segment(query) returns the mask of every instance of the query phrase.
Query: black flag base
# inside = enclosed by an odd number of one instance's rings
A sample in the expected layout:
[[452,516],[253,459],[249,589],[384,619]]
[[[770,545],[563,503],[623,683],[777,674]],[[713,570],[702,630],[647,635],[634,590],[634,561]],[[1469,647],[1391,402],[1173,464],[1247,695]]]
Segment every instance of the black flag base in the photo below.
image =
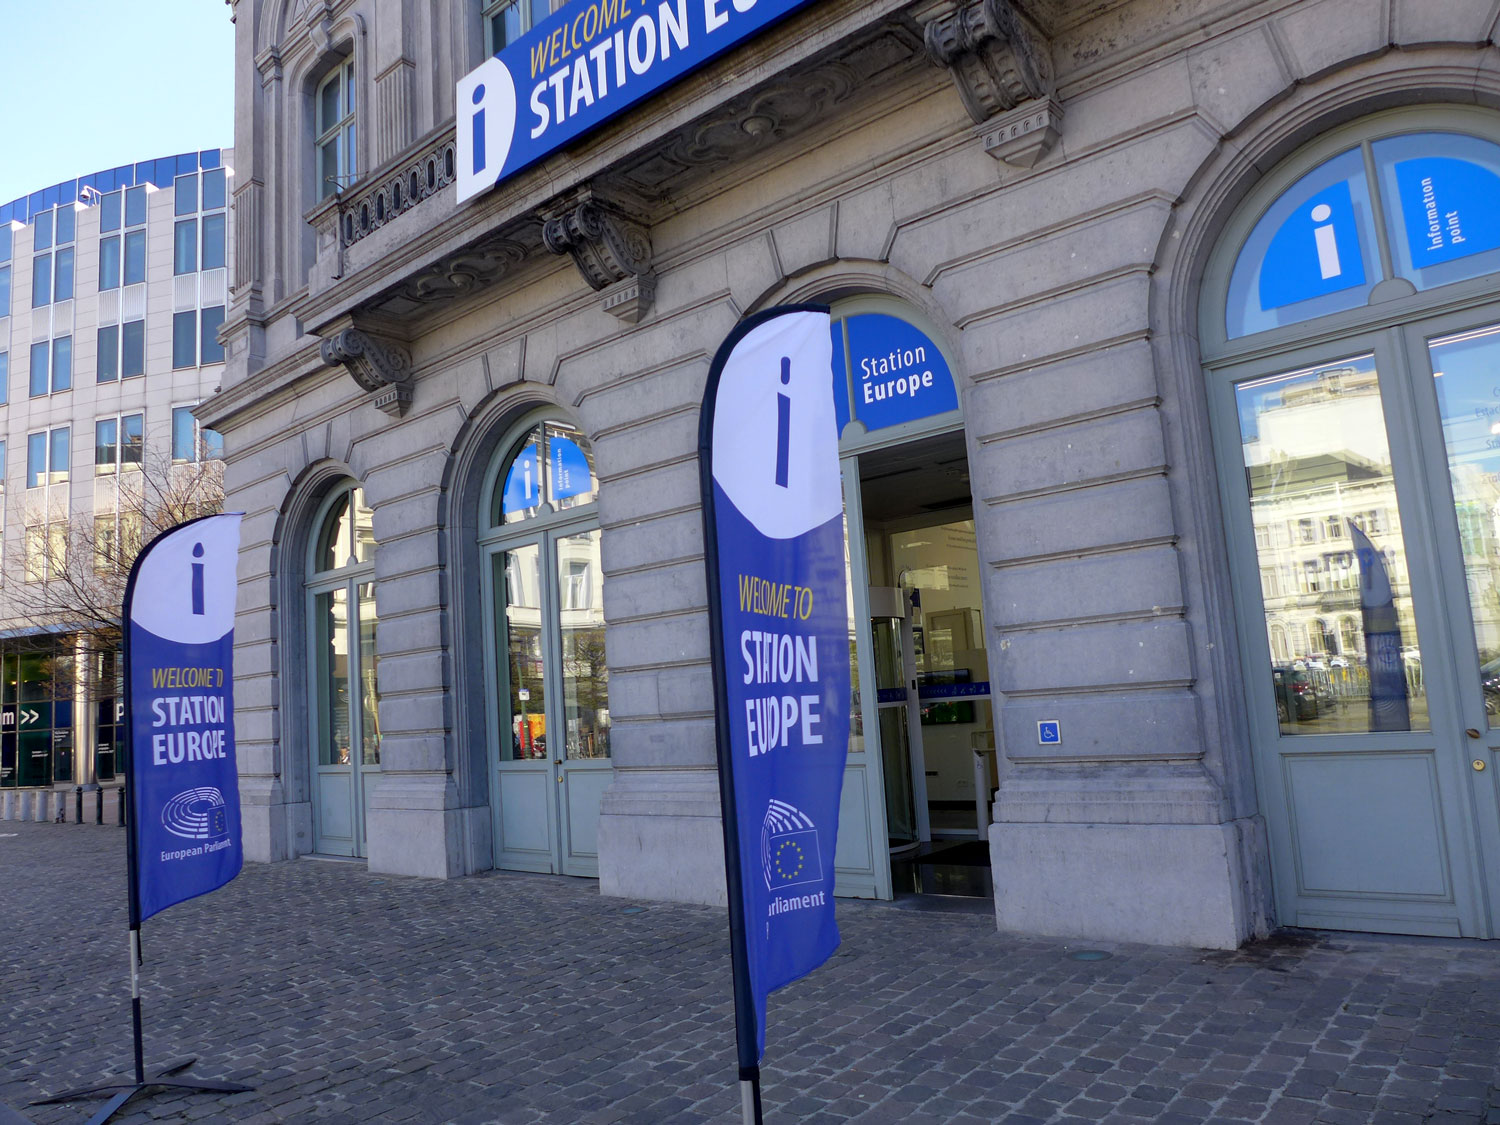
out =
[[197,1061],[195,1055],[160,1069],[155,1074],[138,1081],[125,1081],[99,1084],[67,1091],[60,1094],[30,1102],[32,1106],[52,1104],[113,1093],[109,1099],[89,1120],[87,1125],[103,1125],[133,1098],[149,1089],[231,1093],[250,1092],[254,1087],[233,1083],[175,1077]]

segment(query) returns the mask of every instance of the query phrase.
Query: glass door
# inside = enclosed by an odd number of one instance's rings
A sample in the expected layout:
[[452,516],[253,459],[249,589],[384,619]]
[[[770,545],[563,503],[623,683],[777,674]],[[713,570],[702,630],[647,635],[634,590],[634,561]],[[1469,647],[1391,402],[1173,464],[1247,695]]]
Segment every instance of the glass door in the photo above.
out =
[[1496,780],[1500,759],[1500,312],[1494,310],[1476,326],[1453,316],[1409,331],[1409,354],[1415,382],[1431,393],[1419,394],[1419,416],[1429,433],[1441,432],[1441,441],[1430,442],[1428,464],[1442,544],[1443,588],[1448,600],[1462,736],[1455,739],[1457,768],[1467,781],[1478,851],[1478,874],[1489,908],[1487,937],[1500,934],[1500,786]]
[[1439,546],[1414,427],[1399,332],[1347,341],[1330,357],[1266,368],[1247,364],[1218,383],[1220,430],[1224,463],[1239,462],[1244,475],[1225,482],[1228,528],[1242,622],[1260,622],[1241,631],[1262,804],[1270,829],[1280,922],[1291,925],[1453,935],[1478,933],[1482,926],[1465,789],[1456,751],[1463,736],[1452,689],[1451,630],[1437,578]]
[[498,698],[495,821],[497,866],[596,878],[598,807],[611,780],[610,721],[598,529],[552,529],[493,553],[491,567]]
[[918,715],[917,682],[914,666],[910,594],[896,587],[872,587],[868,590],[871,615],[871,644],[874,664],[882,772],[885,785],[886,825],[892,855],[905,855],[931,839],[921,727]]

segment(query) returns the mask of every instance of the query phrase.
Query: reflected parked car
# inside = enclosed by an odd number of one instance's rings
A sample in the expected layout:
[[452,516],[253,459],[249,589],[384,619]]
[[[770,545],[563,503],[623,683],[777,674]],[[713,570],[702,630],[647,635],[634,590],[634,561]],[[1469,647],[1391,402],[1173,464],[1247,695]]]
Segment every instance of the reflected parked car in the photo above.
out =
[[1486,713],[1490,715],[1500,714],[1500,658],[1484,662],[1480,667],[1482,691]]
[[1278,722],[1285,724],[1292,721],[1309,721],[1317,718],[1319,713],[1318,693],[1307,670],[1287,665],[1272,666],[1274,691],[1276,702]]

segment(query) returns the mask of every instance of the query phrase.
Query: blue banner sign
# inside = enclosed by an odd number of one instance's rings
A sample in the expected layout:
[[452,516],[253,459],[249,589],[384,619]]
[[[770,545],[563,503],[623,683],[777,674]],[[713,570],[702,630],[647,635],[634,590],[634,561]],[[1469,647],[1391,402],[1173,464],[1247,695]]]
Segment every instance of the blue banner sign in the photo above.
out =
[[1355,210],[1348,180],[1340,181],[1312,196],[1293,211],[1273,236],[1260,266],[1259,299],[1262,309],[1267,311],[1366,284]]
[[1448,157],[1428,157],[1396,163],[1395,168],[1409,252],[1414,266],[1419,269],[1500,247],[1500,178],[1489,170],[1467,160]]
[[[733,930],[743,942],[754,1028],[741,1024],[741,1066],[756,1065],[764,1049],[766,998],[770,992],[807,974],[828,958],[839,943],[833,900],[835,844],[849,730],[850,674],[842,491],[832,389],[830,320],[826,308],[799,306],[766,311],[742,323],[720,349],[710,377],[704,409],[702,449],[720,755]],[[754,1057],[746,1061],[747,1041],[754,1042]]]
[[537,445],[533,443],[525,447],[516,457],[509,470],[502,495],[502,510],[507,516],[537,509],[541,502],[541,477],[539,469]]
[[457,202],[464,202],[614,117],[806,4],[810,0],[572,0],[459,81],[456,94]]
[[850,315],[833,328],[835,409],[839,431],[851,420],[863,422],[867,433],[958,409],[958,397],[952,374],[940,350],[922,331],[899,317],[878,313]]
[[241,826],[233,732],[232,656],[240,514],[228,514],[188,522],[157,537],[139,555],[129,581],[125,601],[130,810],[136,854],[137,923],[179,902],[210,892],[237,876],[242,866]]

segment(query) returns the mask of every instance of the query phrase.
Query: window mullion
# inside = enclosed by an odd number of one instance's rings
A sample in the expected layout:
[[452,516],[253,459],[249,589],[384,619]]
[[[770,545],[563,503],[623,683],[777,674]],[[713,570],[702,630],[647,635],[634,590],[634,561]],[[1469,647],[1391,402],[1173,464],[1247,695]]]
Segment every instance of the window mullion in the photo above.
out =
[[1382,269],[1383,280],[1389,281],[1396,276],[1383,197],[1371,142],[1366,138],[1360,144],[1371,202]]

